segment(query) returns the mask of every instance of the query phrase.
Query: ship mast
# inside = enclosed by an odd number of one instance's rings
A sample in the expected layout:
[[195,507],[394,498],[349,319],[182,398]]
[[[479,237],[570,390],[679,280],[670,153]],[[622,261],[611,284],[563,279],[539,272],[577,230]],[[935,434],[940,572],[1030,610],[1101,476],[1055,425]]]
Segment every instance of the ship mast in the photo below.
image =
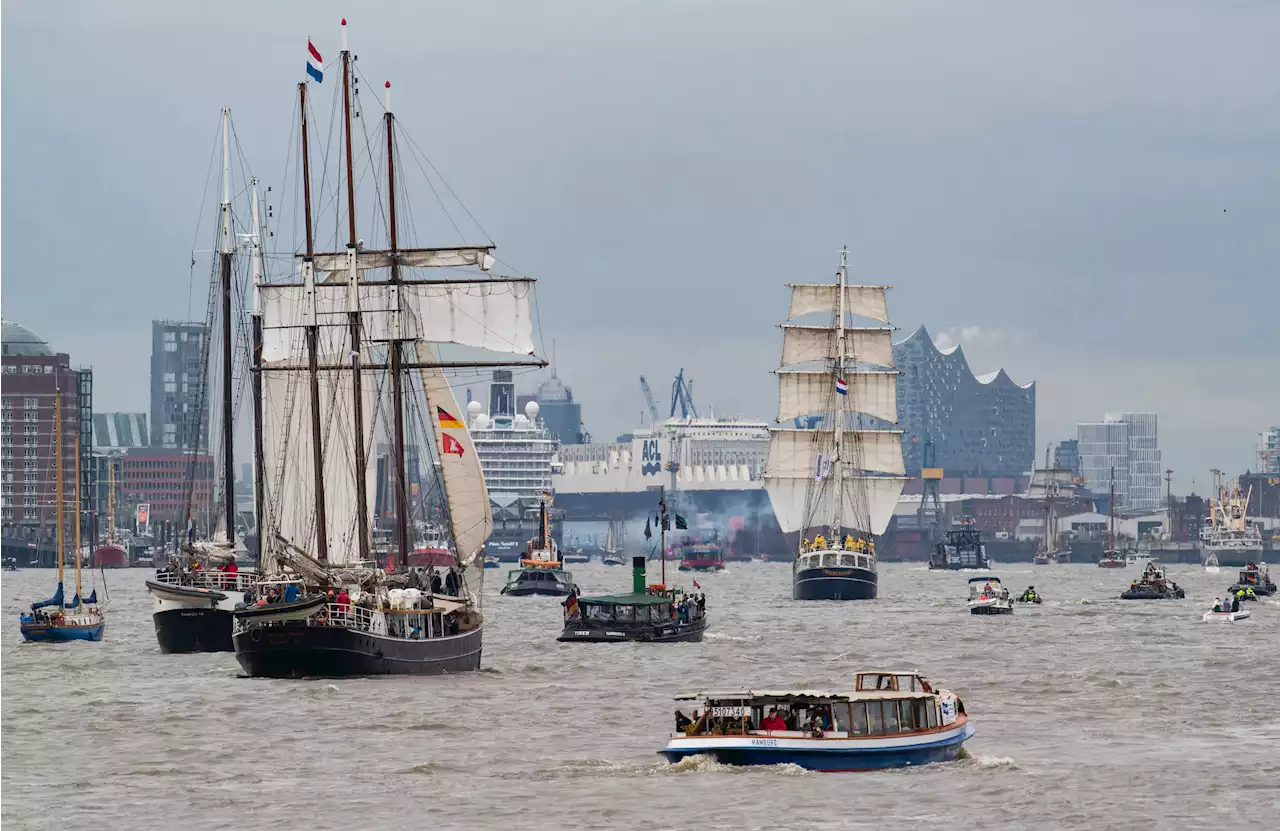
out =
[[[835,491],[833,495],[832,517],[829,533],[837,536],[843,531],[842,512],[844,500],[841,451],[845,417],[844,412],[844,395],[837,393],[835,405],[834,448],[831,471],[834,476]],[[836,336],[837,348],[835,359],[833,385],[844,378],[845,344],[845,309],[847,273],[847,246],[840,251],[841,260],[838,272]]]
[[108,456],[108,482],[109,486],[108,503],[108,515],[107,544],[114,544],[115,522],[115,478],[114,474],[115,468],[115,459]]
[[263,421],[263,375],[262,371],[263,345],[263,322],[259,286],[264,276],[262,248],[263,229],[259,208],[258,181],[255,176],[252,180],[251,222],[253,230],[250,238],[253,300],[252,321],[252,339],[253,365],[256,370],[252,375],[253,419],[254,429],[254,513],[257,532],[260,570],[266,548],[264,510]]
[[321,428],[318,359],[319,322],[317,318],[315,299],[314,250],[308,144],[306,81],[299,83],[300,121],[305,217],[306,255],[301,266],[306,295],[304,313],[308,359],[309,392],[317,540],[317,558],[322,565],[328,565],[328,546],[323,454]]
[[395,255],[398,248],[396,205],[394,148],[394,117],[390,102],[390,82],[386,81],[385,124],[387,145],[389,222],[389,237],[391,258],[390,275],[396,310],[389,346],[389,370],[391,374],[394,420],[394,435],[393,450],[396,473],[395,497],[396,501],[396,527],[400,567],[408,568],[408,521],[404,428],[402,333],[402,319],[399,288],[400,280],[399,267]]
[[1115,496],[1114,465],[1110,469],[1110,489],[1109,510],[1110,520],[1108,546],[1108,551],[1114,551],[1115,547]]
[[74,490],[75,502],[74,514],[75,518],[76,572],[76,593],[77,609],[79,609],[82,584],[81,500],[80,479],[81,474],[80,463],[80,438],[78,430],[74,441],[75,454],[75,466],[76,482]]
[[56,503],[56,550],[58,574],[58,585],[62,585],[64,581],[64,534],[63,503],[64,499],[62,421],[61,409],[62,395],[59,388],[55,397],[55,449]]
[[228,547],[234,547],[235,537],[234,456],[233,441],[234,433],[232,399],[233,394],[232,285],[232,263],[233,247],[230,190],[229,133],[230,108],[222,108],[222,200],[221,204],[222,236],[219,252],[220,270],[220,289],[222,304],[222,397],[223,491]]
[[343,105],[349,237],[347,247],[348,278],[347,285],[347,309],[349,326],[351,366],[352,370],[354,438],[353,445],[357,504],[358,542],[361,561],[370,559],[370,538],[368,524],[366,478],[367,460],[365,454],[361,359],[361,318],[359,296],[359,283],[356,253],[357,249],[355,194],[353,172],[353,151],[351,133],[350,55],[347,38],[346,19],[342,18]]

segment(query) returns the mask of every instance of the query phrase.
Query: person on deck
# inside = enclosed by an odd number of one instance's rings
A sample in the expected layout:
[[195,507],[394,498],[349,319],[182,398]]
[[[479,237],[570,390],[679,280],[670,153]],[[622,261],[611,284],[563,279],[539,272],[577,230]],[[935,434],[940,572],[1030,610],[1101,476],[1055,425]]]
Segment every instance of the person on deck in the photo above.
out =
[[686,716],[678,709],[675,712],[675,716],[676,730],[679,732],[686,732],[687,728],[693,724],[693,720]]
[[811,544],[808,538],[806,537],[801,540],[801,552],[807,553],[810,550]]
[[1230,597],[1230,606],[1232,612],[1239,612],[1239,599],[1235,597]]
[[443,594],[443,584],[440,576],[438,572],[433,572],[430,583],[430,587],[432,594]]
[[1224,611],[1230,611],[1230,607],[1224,608],[1223,602],[1217,602],[1217,600],[1211,610],[1211,612],[1216,613],[1220,613]]
[[847,550],[854,550],[855,543],[852,535],[846,535],[843,546]]
[[776,708],[772,708],[764,719],[760,722],[760,729],[766,731],[775,731],[786,730],[787,726],[785,722],[778,714]]
[[283,601],[287,603],[297,601],[299,594],[299,590],[296,584],[291,583],[285,587],[283,595]]
[[815,537],[814,546],[815,550],[820,550],[826,548],[826,541],[824,537],[820,534]]
[[350,597],[346,589],[342,588],[336,597],[336,602],[340,609],[344,614],[348,611],[350,604]]

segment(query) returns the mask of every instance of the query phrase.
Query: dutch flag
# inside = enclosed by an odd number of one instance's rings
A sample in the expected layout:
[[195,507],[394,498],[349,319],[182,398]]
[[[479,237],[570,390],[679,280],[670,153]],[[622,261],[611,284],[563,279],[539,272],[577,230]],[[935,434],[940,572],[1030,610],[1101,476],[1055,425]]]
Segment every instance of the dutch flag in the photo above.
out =
[[313,44],[308,39],[308,46],[309,56],[306,69],[308,75],[318,83],[322,83],[323,77],[323,61],[321,55]]
[[842,395],[848,395],[848,385],[844,379],[837,377],[835,382],[836,392]]

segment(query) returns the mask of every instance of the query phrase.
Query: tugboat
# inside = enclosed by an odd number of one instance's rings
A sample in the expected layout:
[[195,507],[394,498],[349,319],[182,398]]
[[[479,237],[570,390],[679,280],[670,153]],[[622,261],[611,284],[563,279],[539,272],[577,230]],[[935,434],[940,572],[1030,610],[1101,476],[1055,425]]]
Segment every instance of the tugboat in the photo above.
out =
[[576,585],[570,572],[564,570],[559,548],[551,533],[550,522],[552,500],[549,493],[544,493],[539,508],[540,528],[538,537],[528,542],[525,555],[520,561],[520,568],[508,572],[507,581],[501,591],[502,595],[521,596],[566,596],[576,592]]
[[724,549],[717,531],[709,530],[709,540],[704,533],[694,537],[686,536],[677,546],[680,558],[678,567],[679,571],[716,572],[725,570]]
[[976,615],[989,615],[1012,614],[1014,604],[1009,592],[1001,583],[1000,578],[993,576],[986,577],[975,577],[969,579],[969,595],[967,603],[970,613]]
[[1249,563],[1246,568],[1239,571],[1237,582],[1227,590],[1233,595],[1241,591],[1245,592],[1245,599],[1256,599],[1256,595],[1270,596],[1276,593],[1276,585],[1272,580],[1269,573],[1269,569],[1265,563],[1257,564]]
[[56,533],[58,580],[55,592],[51,598],[30,604],[30,614],[20,614],[20,632],[25,642],[102,641],[105,628],[105,618],[97,597],[96,587],[88,598],[82,595],[82,562],[80,508],[80,448],[78,435],[74,444],[76,464],[75,511],[75,563],[76,592],[71,601],[64,603],[64,539],[63,458],[65,450],[62,435],[61,390],[55,395],[54,442],[49,451],[55,455],[56,497]]
[[671,764],[692,756],[706,756],[723,765],[767,765],[792,764],[813,771],[854,771],[906,767],[957,760],[963,744],[976,733],[962,701],[950,691],[935,688],[917,672],[861,672],[856,674],[854,691],[700,692],[676,697],[677,707],[693,707],[692,717],[676,709],[676,729],[660,752]]
[[928,564],[930,570],[961,570],[965,569],[982,570],[989,570],[989,562],[980,532],[977,528],[973,517],[961,517],[953,522],[952,528],[946,532],[946,540],[937,544]]
[[565,603],[564,629],[558,640],[562,642],[613,642],[636,641],[655,643],[672,642],[700,642],[707,627],[704,601],[691,595],[686,595],[680,588],[661,584],[646,585],[646,556],[634,556],[632,560],[633,574],[632,591],[626,594],[586,597],[571,595]]
[[1182,599],[1186,596],[1184,590],[1166,576],[1164,569],[1160,568],[1155,561],[1149,561],[1140,578],[1131,582],[1130,587],[1121,594],[1121,599],[1134,600]]
[[[241,668],[253,677],[339,677],[398,674],[432,675],[479,670],[483,653],[483,548],[493,529],[491,503],[478,456],[437,344],[452,344],[490,353],[483,366],[546,366],[532,355],[533,280],[486,274],[494,264],[492,243],[426,248],[402,248],[397,209],[406,202],[398,190],[397,148],[415,143],[396,139],[397,122],[388,91],[378,142],[386,151],[369,166],[383,173],[363,178],[387,189],[368,202],[386,206],[386,236],[364,246],[356,228],[354,149],[369,146],[352,141],[351,57],[343,27],[340,73],[331,110],[341,119],[326,135],[344,136],[346,199],[321,200],[347,235],[345,251],[322,252],[315,249],[309,141],[313,138],[307,82],[297,85],[305,248],[281,282],[255,279],[253,330],[255,453],[263,579],[254,586],[255,602],[235,611],[234,648]],[[410,481],[420,475],[409,457],[424,457],[422,469],[444,500],[443,522],[455,560],[445,578],[409,566],[411,529],[422,502],[410,499]],[[391,575],[380,567],[371,544],[377,472],[365,455],[379,437],[387,437],[397,568]],[[344,154],[331,146],[322,157],[341,160]]]
[[[888,324],[885,286],[849,285],[847,251],[843,249],[835,284],[792,284],[788,321],[819,313],[831,316],[823,325],[785,324],[781,366],[822,365],[820,369],[787,369],[776,371],[779,387],[778,423],[784,423],[800,417],[818,416],[816,429],[770,428],[770,444],[764,483],[781,530],[794,548],[792,595],[796,600],[848,600],[876,598],[879,584],[873,538],[885,533],[906,480],[900,430],[863,428],[864,419],[897,423],[896,373],[893,369],[892,328],[849,326],[850,315]],[[818,546],[819,536],[830,542]]]

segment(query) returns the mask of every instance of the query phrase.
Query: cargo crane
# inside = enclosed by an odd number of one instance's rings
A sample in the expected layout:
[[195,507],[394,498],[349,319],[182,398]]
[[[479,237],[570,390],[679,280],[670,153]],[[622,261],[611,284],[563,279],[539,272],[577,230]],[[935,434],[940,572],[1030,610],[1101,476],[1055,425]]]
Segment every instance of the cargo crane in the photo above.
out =
[[698,418],[698,414],[692,398],[691,385],[686,381],[682,367],[673,383],[671,395],[672,399],[669,418],[674,417],[678,405],[681,411],[681,418],[688,419],[691,413],[693,418]]
[[639,379],[642,390],[646,400],[647,406],[651,419],[651,424],[656,425],[659,420],[659,412],[654,397],[645,377],[642,374]]

